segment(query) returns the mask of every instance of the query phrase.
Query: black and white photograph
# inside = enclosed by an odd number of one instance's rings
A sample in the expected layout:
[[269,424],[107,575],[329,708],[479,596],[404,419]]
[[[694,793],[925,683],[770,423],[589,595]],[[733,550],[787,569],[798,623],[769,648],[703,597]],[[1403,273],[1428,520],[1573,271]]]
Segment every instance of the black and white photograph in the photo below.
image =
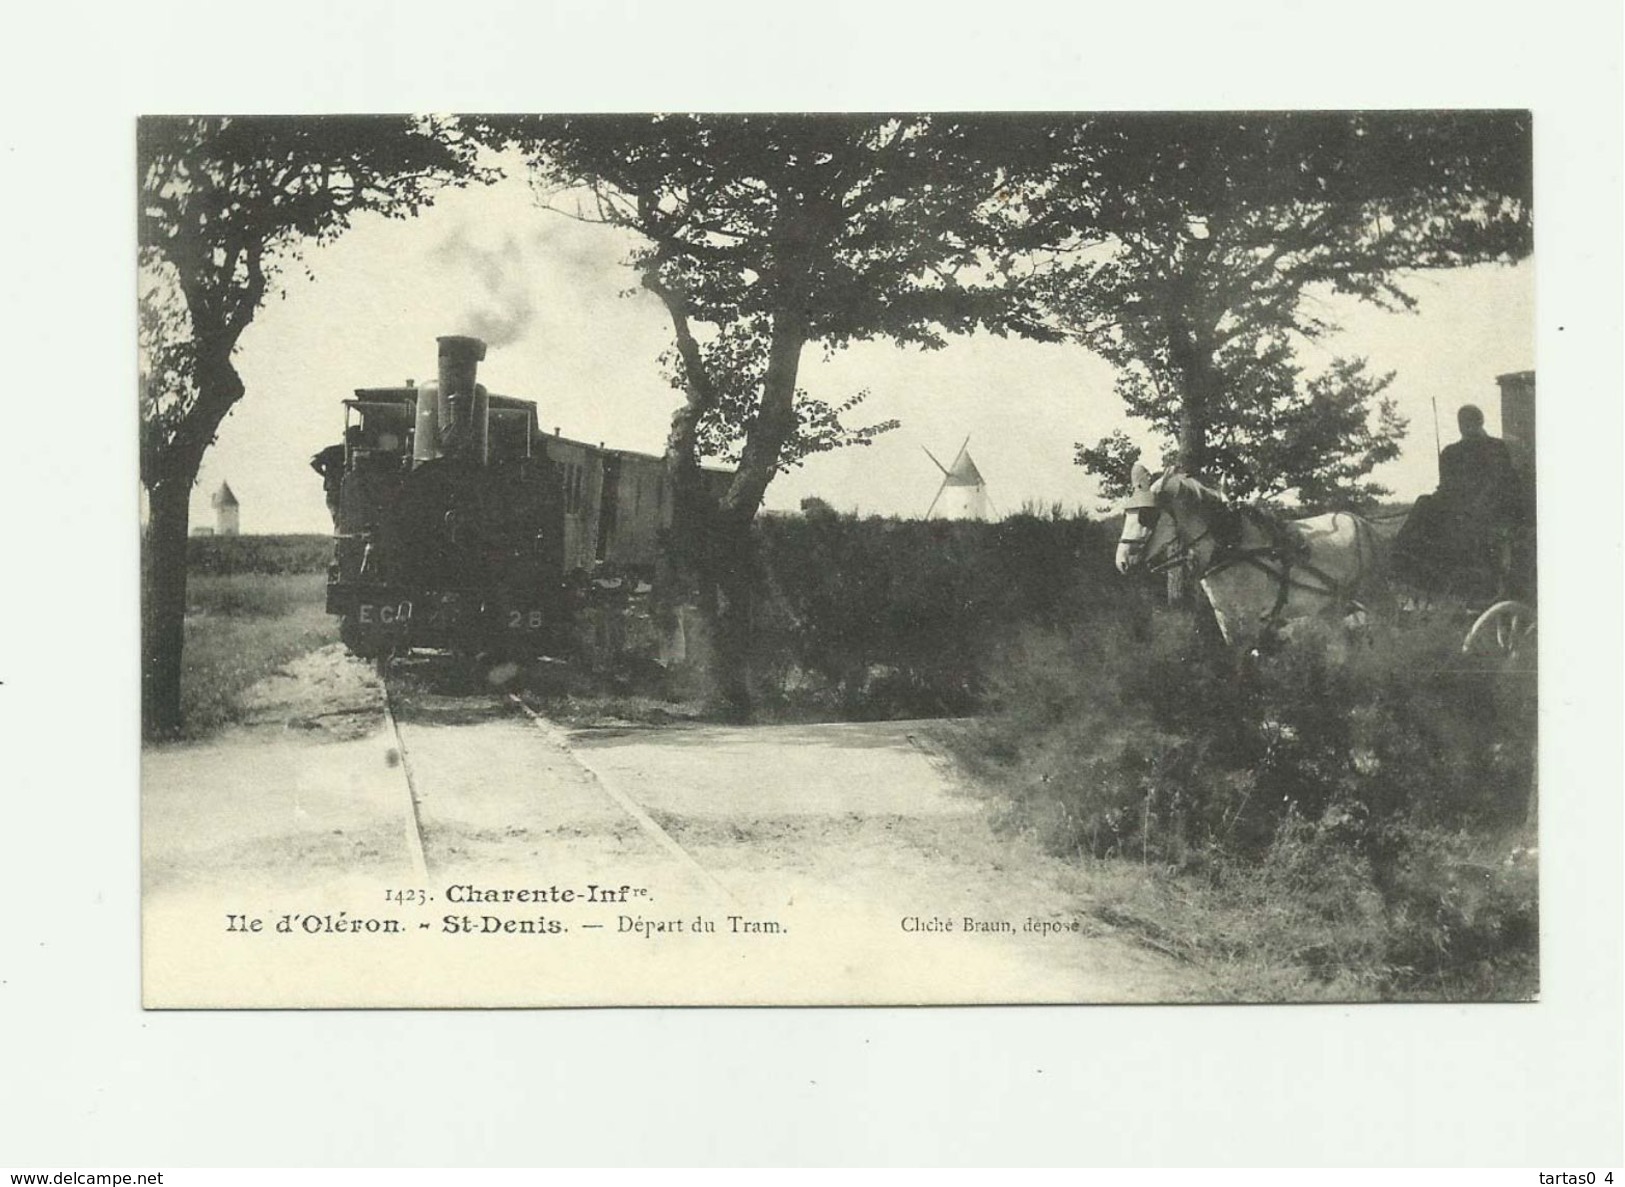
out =
[[1533,1001],[1540,990],[1533,138],[1529,111],[1428,109],[1025,113],[144,116],[137,127],[142,524],[142,909],[144,1002],[154,1008]]
[[2,171],[7,359],[0,654],[0,1180],[52,1183],[519,1182],[594,1167],[1097,1167],[1155,1181],[1206,1169],[1302,1183],[1384,1166],[1477,1183],[1608,1185],[1625,1148],[1621,496],[1625,132],[1618,5],[1156,0],[1143,4],[576,0],[243,5],[157,0],[133,7],[34,6],[15,19]]

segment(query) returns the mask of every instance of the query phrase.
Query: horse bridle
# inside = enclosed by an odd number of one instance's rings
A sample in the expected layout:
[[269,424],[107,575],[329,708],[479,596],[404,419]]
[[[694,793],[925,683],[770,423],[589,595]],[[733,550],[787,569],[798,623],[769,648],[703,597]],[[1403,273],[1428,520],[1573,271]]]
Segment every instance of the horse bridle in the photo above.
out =
[[[1174,525],[1174,539],[1155,554],[1148,555],[1143,559],[1149,573],[1162,574],[1186,564],[1193,555],[1195,546],[1212,534],[1211,524],[1195,536],[1188,539],[1178,516],[1172,507],[1157,506],[1152,508],[1135,508],[1129,513],[1137,513],[1144,510],[1154,510],[1159,518],[1166,514]],[[1123,542],[1134,552],[1142,551],[1155,531],[1157,525],[1154,519],[1144,538]]]

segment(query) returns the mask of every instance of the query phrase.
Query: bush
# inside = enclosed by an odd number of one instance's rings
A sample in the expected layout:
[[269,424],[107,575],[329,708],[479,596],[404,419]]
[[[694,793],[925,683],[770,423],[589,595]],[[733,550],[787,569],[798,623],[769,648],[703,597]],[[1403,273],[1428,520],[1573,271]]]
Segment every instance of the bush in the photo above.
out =
[[1055,626],[1125,598],[1126,589],[1110,566],[1111,544],[1102,525],[1081,517],[1017,515],[998,523],[864,519],[822,512],[813,516],[765,518],[758,527],[759,584],[754,661],[768,706],[826,711],[853,718],[955,715],[972,712],[982,704],[985,671],[1001,639],[1019,624]]
[[1384,889],[1390,929],[1384,957],[1390,971],[1388,989],[1393,996],[1434,996],[1450,999],[1475,1000],[1491,997],[1529,998],[1538,989],[1538,871],[1532,850],[1496,848],[1466,834],[1420,831],[1407,838]]
[[1017,756],[1018,805],[1054,798],[1067,810],[1042,813],[1074,822],[1071,834],[1050,838],[1056,847],[1100,854],[1144,849],[1165,862],[1183,862],[1192,850],[1213,846],[1254,859],[1263,856],[1289,815],[1316,822],[1334,818],[1347,841],[1386,855],[1386,823],[1397,818],[1429,826],[1493,828],[1520,821],[1534,774],[1534,667],[1489,666],[1459,654],[1459,633],[1447,622],[1378,629],[1351,643],[1335,628],[1308,625],[1272,656],[1245,660],[1211,644],[1190,615],[1158,609],[1147,615],[1120,614],[1088,630],[1028,631],[1003,651],[989,682],[991,718],[975,745],[984,757]]
[[1536,905],[1532,869],[1499,860],[1522,824],[1535,774],[1535,673],[1532,661],[1490,663],[1460,655],[1460,625],[1441,617],[1374,628],[1362,637],[1307,623],[1270,656],[1244,659],[1216,646],[1190,614],[1128,608],[1088,628],[1029,629],[1003,647],[987,679],[990,715],[961,733],[955,745],[962,760],[1005,792],[999,823],[1032,834],[1055,853],[1131,859],[1200,876],[1267,913],[1283,902],[1327,932],[1293,947],[1296,957],[1333,976],[1352,975],[1392,993],[1467,994],[1487,981],[1533,985]]

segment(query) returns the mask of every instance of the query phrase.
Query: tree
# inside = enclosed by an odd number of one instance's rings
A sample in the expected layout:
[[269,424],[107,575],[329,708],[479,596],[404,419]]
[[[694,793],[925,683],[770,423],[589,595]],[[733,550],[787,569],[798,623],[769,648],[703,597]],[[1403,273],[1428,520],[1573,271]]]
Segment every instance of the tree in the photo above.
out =
[[186,596],[186,552],[190,496],[201,462],[226,414],[245,392],[232,358],[241,335],[304,244],[329,242],[363,211],[398,218],[417,213],[441,186],[483,176],[474,161],[478,146],[445,121],[400,117],[148,117],[138,124],[141,387],[141,478],[149,497],[149,520],[143,558],[143,725],[149,737],[172,734],[181,723],[180,682]]
[[[674,342],[666,361],[684,400],[673,416],[666,454],[675,497],[672,554],[680,582],[698,589],[717,642],[717,666],[724,697],[738,712],[748,709],[745,653],[752,568],[749,527],[775,474],[815,451],[866,442],[889,425],[848,428],[841,421],[858,399],[833,406],[814,400],[796,385],[802,352],[811,343],[832,351],[854,341],[881,338],[929,349],[974,328],[1055,338],[1026,296],[1001,284],[989,267],[1001,170],[989,162],[990,131],[970,121],[928,118],[627,116],[493,120],[486,133],[523,149],[551,208],[638,232],[642,243],[628,261],[671,318]],[[736,465],[726,483],[707,482],[700,465],[708,454]]]
[[[1522,112],[1318,113],[1104,116],[1074,123],[1052,162],[1035,161],[1025,191],[1031,214],[1021,242],[1049,264],[1030,278],[1071,334],[1120,368],[1118,390],[1130,413],[1159,431],[1185,469],[1218,480],[1238,497],[1295,493],[1302,502],[1358,501],[1382,493],[1364,477],[1395,453],[1404,425],[1380,394],[1390,378],[1369,375],[1361,361],[1336,360],[1324,374],[1307,376],[1297,362],[1298,347],[1335,329],[1312,298],[1325,292],[1349,295],[1392,310],[1416,308],[1405,281],[1416,270],[1516,260],[1531,251],[1530,124]],[[1124,457],[1125,440],[1079,446],[1078,461],[1109,477]]]
[[[1335,358],[1324,373],[1305,378],[1279,339],[1266,345],[1246,339],[1240,349],[1220,351],[1220,400],[1212,419],[1205,472],[1219,477],[1231,498],[1270,500],[1291,493],[1301,511],[1372,505],[1389,492],[1368,477],[1375,467],[1396,457],[1407,424],[1390,398],[1382,396],[1395,374],[1371,375],[1364,359]],[[1118,376],[1117,390],[1129,414],[1158,428],[1167,443],[1160,458],[1163,468],[1182,463],[1178,441],[1180,405],[1169,399],[1132,360]],[[1076,444],[1075,462],[1099,477],[1102,496],[1116,500],[1129,494],[1131,465],[1140,459],[1140,448],[1120,429],[1093,445]]]

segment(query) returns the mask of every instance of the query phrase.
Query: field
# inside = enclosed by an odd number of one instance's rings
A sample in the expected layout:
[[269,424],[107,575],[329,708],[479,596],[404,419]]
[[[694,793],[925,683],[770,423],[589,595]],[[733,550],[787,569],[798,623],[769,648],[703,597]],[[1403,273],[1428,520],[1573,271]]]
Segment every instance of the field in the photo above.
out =
[[201,576],[314,574],[324,572],[332,552],[332,540],[327,535],[195,536],[188,539],[188,569],[191,577]]
[[195,538],[188,542],[189,579],[182,691],[185,738],[197,739],[245,718],[244,695],[254,684],[296,657],[337,640],[336,624],[324,610],[328,540],[320,536],[244,537]]

